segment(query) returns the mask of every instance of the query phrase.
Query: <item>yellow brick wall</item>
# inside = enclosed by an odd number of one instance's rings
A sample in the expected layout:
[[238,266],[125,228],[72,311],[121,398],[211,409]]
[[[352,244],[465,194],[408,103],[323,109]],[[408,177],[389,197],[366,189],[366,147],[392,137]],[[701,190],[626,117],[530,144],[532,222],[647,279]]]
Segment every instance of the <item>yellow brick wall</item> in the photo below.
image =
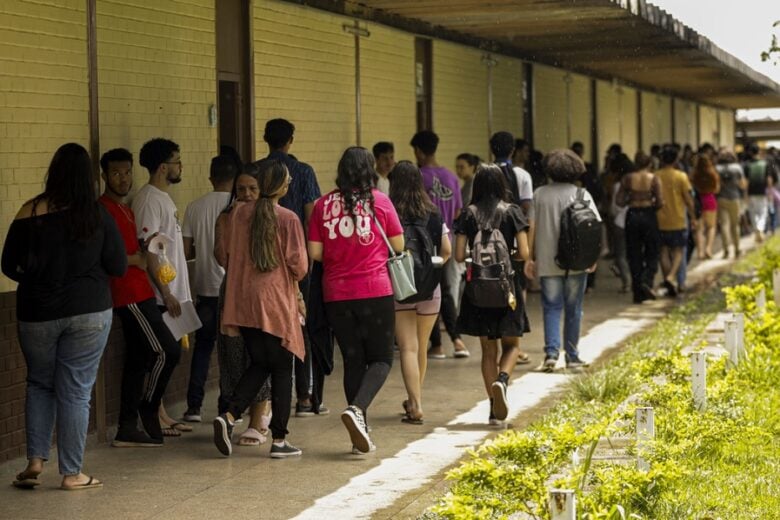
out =
[[571,103],[571,118],[572,126],[569,147],[573,141],[579,141],[583,143],[585,151],[585,160],[589,161],[593,160],[592,139],[592,109],[591,78],[577,74],[571,74],[572,82],[570,87]]
[[720,146],[724,146],[733,149],[735,142],[735,114],[733,110],[718,110],[718,114],[720,122]]
[[700,139],[699,146],[703,143],[707,142],[716,147],[719,145],[720,141],[718,130],[718,110],[709,106],[701,105],[699,114],[700,134]]
[[[84,0],[61,0],[45,3],[34,1],[17,0],[0,2],[0,112],[0,188],[0,241],[4,241],[9,226],[19,208],[23,203],[42,191],[43,181],[49,162],[57,148],[67,142],[76,142],[88,148],[89,141],[87,80],[86,23],[85,4]],[[0,275],[0,292],[14,290],[16,284]]]
[[495,54],[491,56],[497,63],[493,69],[493,132],[502,131],[507,131],[511,133],[517,138],[523,137],[523,100],[522,96],[523,66],[522,61],[509,57]]
[[533,87],[534,147],[544,153],[554,149],[568,146],[567,125],[567,112],[566,85],[563,79],[566,71],[540,65],[533,65]]
[[271,0],[256,0],[254,4],[254,51],[257,155],[262,158],[267,152],[267,145],[262,139],[265,122],[273,118],[286,118],[296,126],[295,141],[290,151],[299,159],[312,165],[323,191],[334,188],[338,161],[345,148],[356,143],[355,110],[354,37],[341,29],[344,23],[353,23],[350,19],[314,9]]
[[694,148],[698,147],[697,138],[697,133],[698,123],[696,115],[696,104],[692,102],[679,99],[674,99],[675,123],[675,141],[682,146],[689,144]]
[[414,35],[375,24],[366,24],[371,36],[361,39],[361,73],[362,145],[369,149],[378,141],[389,141],[394,143],[396,160],[404,159],[414,160],[413,152],[408,143],[416,131],[414,76]]
[[484,159],[489,157],[489,140],[487,124],[488,111],[487,88],[487,67],[481,60],[483,54],[480,50],[452,43],[435,40],[433,44],[433,130],[441,137],[436,160],[442,165],[454,170],[455,157],[462,152],[476,153]]
[[183,180],[170,191],[182,218],[187,204],[212,189],[208,180],[210,159],[218,153],[216,128],[209,127],[208,114],[209,106],[216,103],[215,28],[214,2],[210,0],[190,0],[175,2],[162,2],[151,0],[135,0],[132,4],[118,0],[100,0],[97,4],[98,67],[101,147],[103,151],[116,147],[128,148],[135,156],[134,193],[148,181],[148,172],[138,164],[138,154],[143,143],[154,137],[166,137],[180,144],[183,163]]
[[665,143],[671,142],[672,123],[671,116],[671,99],[667,96],[646,92],[641,92],[642,128],[642,148],[645,153],[649,153],[651,145],[656,144],[661,145]]
[[632,158],[638,149],[637,90],[623,86],[614,87],[609,83],[598,80],[597,85],[597,127],[599,146],[599,157],[602,159],[608,147],[614,143],[620,144],[627,155]]

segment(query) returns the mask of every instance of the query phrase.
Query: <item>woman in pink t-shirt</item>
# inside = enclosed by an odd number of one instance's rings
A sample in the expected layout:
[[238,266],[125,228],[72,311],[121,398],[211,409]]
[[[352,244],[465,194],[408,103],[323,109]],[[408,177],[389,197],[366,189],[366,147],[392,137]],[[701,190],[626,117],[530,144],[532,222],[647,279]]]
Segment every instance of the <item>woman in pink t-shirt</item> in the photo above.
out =
[[377,177],[373,155],[363,147],[349,147],[339,161],[336,183],[338,187],[315,202],[309,225],[309,257],[323,264],[323,289],[326,314],[338,342],[344,361],[344,386],[348,408],[340,415],[353,443],[353,452],[366,453],[375,449],[368,435],[365,416],[367,408],[383,385],[389,373],[393,358],[392,350],[395,320],[393,290],[386,263],[389,252],[377,225],[381,225],[395,251],[403,251],[403,230],[390,199],[375,188]]

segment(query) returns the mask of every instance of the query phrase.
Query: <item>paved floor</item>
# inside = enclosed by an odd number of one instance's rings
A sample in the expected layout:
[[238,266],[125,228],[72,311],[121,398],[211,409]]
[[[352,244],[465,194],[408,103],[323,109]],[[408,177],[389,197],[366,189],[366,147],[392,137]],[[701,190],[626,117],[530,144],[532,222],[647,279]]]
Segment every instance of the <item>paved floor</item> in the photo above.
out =
[[[0,486],[0,519],[141,519],[260,518],[264,519],[305,518],[415,518],[444,487],[443,474],[467,448],[497,432],[486,425],[488,411],[479,368],[479,348],[476,338],[466,338],[473,357],[465,360],[431,360],[424,390],[425,425],[417,426],[400,423],[401,402],[405,397],[398,362],[394,366],[386,384],[369,411],[377,452],[366,456],[351,456],[349,439],[338,417],[345,404],[340,386],[341,365],[338,359],[335,372],[326,382],[326,403],[334,412],[328,416],[291,419],[289,440],[305,451],[299,460],[270,460],[267,444],[258,448],[236,447],[231,458],[223,458],[213,445],[210,420],[214,417],[216,396],[210,393],[204,413],[205,423],[195,426],[194,432],[167,441],[162,449],[115,449],[104,444],[88,448],[83,470],[105,481],[104,489],[70,493],[60,491],[55,459],[50,462],[42,477],[43,485],[33,491],[21,491],[6,485]],[[673,302],[666,299],[633,307],[629,294],[618,294],[618,281],[609,272],[605,261],[599,274],[597,289],[586,297],[583,334],[591,333],[582,346],[583,357],[591,358],[618,343],[629,334],[661,317]],[[543,359],[539,294],[530,294],[528,308],[533,332],[521,340],[534,362],[515,371],[510,414],[515,426],[533,418],[549,401],[561,376],[530,373]],[[727,262],[712,259],[692,270],[691,280],[700,282],[729,267]],[[0,465],[0,481],[10,482],[24,464],[19,460]],[[182,413],[182,407],[170,406],[171,415]]]

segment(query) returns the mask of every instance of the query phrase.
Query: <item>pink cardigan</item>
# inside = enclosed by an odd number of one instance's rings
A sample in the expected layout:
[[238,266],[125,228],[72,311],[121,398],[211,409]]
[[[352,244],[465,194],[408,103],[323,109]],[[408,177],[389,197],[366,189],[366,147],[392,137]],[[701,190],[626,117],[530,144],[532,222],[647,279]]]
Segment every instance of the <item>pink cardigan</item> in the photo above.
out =
[[277,259],[280,266],[269,272],[262,273],[253,265],[250,255],[250,229],[255,206],[253,202],[237,204],[230,214],[229,222],[224,231],[223,242],[227,258],[223,324],[229,326],[256,328],[281,339],[282,346],[302,360],[305,354],[304,342],[299,319],[297,299],[298,289],[297,282],[306,275],[308,267],[306,244],[301,224],[296,214],[278,205],[274,207],[277,219]]

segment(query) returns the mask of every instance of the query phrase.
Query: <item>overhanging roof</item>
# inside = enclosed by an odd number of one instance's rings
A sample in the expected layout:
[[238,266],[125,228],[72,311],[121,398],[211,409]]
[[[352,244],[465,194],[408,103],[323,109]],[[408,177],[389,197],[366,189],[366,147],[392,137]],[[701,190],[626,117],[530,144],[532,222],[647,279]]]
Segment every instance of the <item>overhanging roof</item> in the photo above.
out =
[[528,60],[564,68],[606,80],[616,79],[627,84],[704,103],[736,109],[780,106],[780,85],[724,51],[662,10],[642,0],[292,0],[290,1],[382,23],[418,33],[461,42]]

